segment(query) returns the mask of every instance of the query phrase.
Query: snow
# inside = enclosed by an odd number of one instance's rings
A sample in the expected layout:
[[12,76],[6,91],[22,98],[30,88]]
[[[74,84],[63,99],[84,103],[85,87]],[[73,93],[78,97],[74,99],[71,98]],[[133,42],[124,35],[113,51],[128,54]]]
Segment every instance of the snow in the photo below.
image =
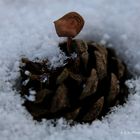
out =
[[23,81],[22,85],[26,86],[28,84],[29,80],[28,78],[27,80]]
[[30,74],[30,72],[26,70],[25,73],[25,75],[29,76]]
[[29,94],[34,95],[36,94],[36,91],[31,89],[29,89]]
[[[71,140],[76,138],[78,140],[95,140],[99,139],[106,140],[136,140],[140,139],[140,76],[139,78],[140,70],[140,38],[139,40],[140,32],[140,0],[96,0],[92,1],[82,0],[26,0],[0,0],[0,68],[0,140],[56,140]],[[71,127],[62,119],[58,120],[58,124],[55,128],[50,121],[43,120],[42,122],[37,122],[33,120],[31,116],[22,105],[24,101],[13,87],[18,80],[19,72],[18,66],[19,66],[21,57],[26,57],[33,59],[37,57],[41,59],[46,57],[50,60],[52,65],[58,66],[59,63],[63,64],[61,58],[65,57],[61,53],[57,46],[58,43],[66,38],[58,38],[55,32],[53,21],[59,18],[69,11],[75,11],[80,13],[84,18],[86,22],[82,32],[77,37],[78,39],[83,38],[90,40],[100,41],[115,49],[120,57],[128,64],[129,70],[133,72],[135,78],[127,82],[130,88],[131,93],[126,104],[123,106],[114,107],[110,113],[101,121],[97,120],[90,125],[86,124],[81,125],[79,124]],[[57,57],[59,57],[59,62],[57,58]]]
[[25,98],[30,101],[32,102],[35,101],[35,96],[33,95],[28,95],[30,96],[25,95]]

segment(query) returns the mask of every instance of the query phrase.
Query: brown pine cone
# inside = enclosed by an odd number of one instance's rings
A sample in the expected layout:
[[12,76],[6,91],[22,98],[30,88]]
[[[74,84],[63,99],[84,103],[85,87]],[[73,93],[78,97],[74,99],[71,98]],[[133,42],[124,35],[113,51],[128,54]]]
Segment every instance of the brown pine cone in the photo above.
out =
[[[79,122],[90,122],[101,117],[107,113],[111,107],[119,103],[123,103],[128,94],[128,90],[125,82],[128,78],[128,72],[126,66],[115,54],[111,49],[108,49],[101,45],[95,42],[88,43],[82,40],[73,40],[71,48],[72,52],[77,54],[76,58],[68,57],[67,61],[65,66],[54,69],[48,69],[47,64],[48,60],[44,60],[39,62],[33,62],[27,59],[22,59],[23,66],[20,67],[21,77],[21,95],[26,99],[24,104],[29,112],[33,115],[34,119],[39,120],[43,118],[50,119],[54,119],[62,117],[66,118],[67,120],[71,120]],[[66,43],[59,44],[61,50],[67,54]]]

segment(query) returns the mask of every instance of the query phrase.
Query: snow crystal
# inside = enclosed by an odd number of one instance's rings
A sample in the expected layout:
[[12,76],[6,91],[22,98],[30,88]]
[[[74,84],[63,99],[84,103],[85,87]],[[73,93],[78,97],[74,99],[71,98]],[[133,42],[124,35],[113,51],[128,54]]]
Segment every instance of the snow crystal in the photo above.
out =
[[103,37],[104,39],[109,40],[110,38],[111,37],[107,34],[104,34]]
[[29,89],[29,94],[31,95],[35,95],[36,93],[36,91],[31,89]]
[[30,74],[30,72],[26,70],[25,73],[25,75],[29,76]]
[[[0,68],[0,140],[56,140],[71,140],[76,138],[78,140],[95,140],[99,139],[106,140],[140,140],[140,82],[140,38],[140,19],[140,0],[96,0],[92,1],[82,0],[60,0],[62,1],[54,0],[0,0]],[[79,39],[83,39],[100,41],[104,44],[106,43],[116,50],[118,54],[127,64],[130,71],[135,72],[136,79],[127,81],[131,93],[126,104],[123,106],[114,107],[110,113],[100,121],[100,120],[94,121],[91,125],[85,124],[78,124],[72,127],[71,127],[61,118],[55,128],[53,125],[51,121],[44,120],[41,122],[36,122],[22,105],[24,100],[20,96],[18,92],[13,87],[13,81],[16,81],[19,77],[19,73],[18,64],[23,56],[33,60],[37,58],[41,59],[46,58],[51,62],[50,67],[56,67],[64,65],[67,58],[60,50],[58,46],[59,42],[64,40],[66,38],[59,38],[56,34],[54,27],[53,22],[65,14],[70,11],[75,11],[80,13],[85,20],[85,25],[83,29],[77,37]],[[34,96],[29,95],[28,99],[32,101],[34,100]]]
[[66,65],[66,62],[64,61],[66,61],[68,57],[66,56],[65,55],[63,52],[61,52],[55,56],[53,56],[53,57],[49,59],[49,65],[48,65],[50,69],[54,69],[58,67],[60,67]]
[[22,85],[26,86],[28,84],[29,80],[30,79],[26,79],[26,80],[22,82]]
[[105,34],[104,34],[101,40],[100,39],[100,43],[103,45],[106,45],[110,38],[111,38],[107,33]]
[[35,96],[33,95],[28,95],[30,96],[25,95],[25,98],[28,100],[33,102],[34,100],[35,102]]
[[49,80],[47,79],[49,78],[45,77],[42,82],[45,83],[47,81]]
[[107,41],[103,39],[99,42],[101,43],[99,44],[106,45]]
[[72,53],[71,56],[72,60],[73,59],[77,58],[77,53]]

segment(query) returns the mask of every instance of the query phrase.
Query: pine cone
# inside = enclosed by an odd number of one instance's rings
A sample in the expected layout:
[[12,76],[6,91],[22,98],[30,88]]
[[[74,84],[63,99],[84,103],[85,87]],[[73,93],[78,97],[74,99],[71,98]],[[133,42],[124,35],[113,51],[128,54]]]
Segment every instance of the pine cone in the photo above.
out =
[[[55,69],[48,69],[47,62],[49,61],[45,60],[38,62],[33,62],[27,59],[22,59],[23,66],[20,67],[21,77],[21,95],[26,99],[24,104],[29,112],[30,112],[35,119],[39,120],[43,118],[50,119],[54,119],[62,117],[66,118],[68,120],[72,120],[78,122],[90,122],[103,116],[108,112],[111,107],[117,104],[123,104],[128,94],[128,90],[125,82],[128,78],[128,72],[126,66],[115,54],[113,50],[105,48],[105,47],[95,42],[88,43],[84,41],[80,40],[72,40],[71,52],[77,54],[76,58],[70,57],[66,60],[66,65]],[[66,43],[59,44],[61,50],[67,54]]]

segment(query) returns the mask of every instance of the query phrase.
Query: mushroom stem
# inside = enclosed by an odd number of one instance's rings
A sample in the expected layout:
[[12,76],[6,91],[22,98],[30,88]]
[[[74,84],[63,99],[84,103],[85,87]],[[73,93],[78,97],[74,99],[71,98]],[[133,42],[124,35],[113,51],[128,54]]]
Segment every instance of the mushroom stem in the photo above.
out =
[[70,54],[71,50],[70,46],[71,48],[72,39],[73,38],[69,37],[67,39],[67,50],[69,56]]

